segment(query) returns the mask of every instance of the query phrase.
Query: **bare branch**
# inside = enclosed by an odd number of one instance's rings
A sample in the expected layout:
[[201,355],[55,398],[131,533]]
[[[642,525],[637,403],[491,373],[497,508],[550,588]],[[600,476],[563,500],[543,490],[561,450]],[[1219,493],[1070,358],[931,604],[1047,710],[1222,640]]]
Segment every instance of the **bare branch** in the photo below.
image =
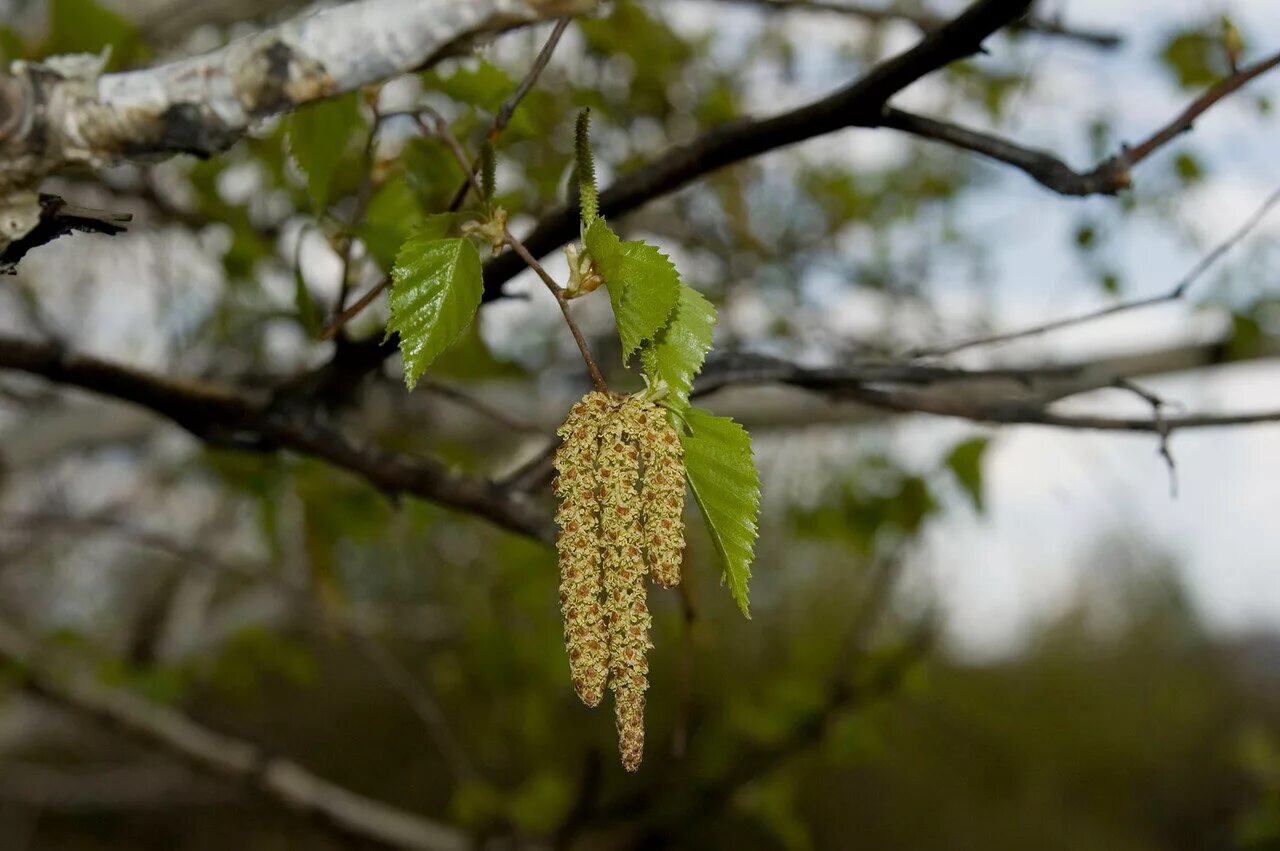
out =
[[1015,331],[973,338],[942,346],[915,350],[908,355],[914,357],[945,356],[974,347],[1004,343],[1090,322],[1103,318],[1181,299],[1192,286],[1224,255],[1252,232],[1265,218],[1280,200],[1280,188],[1276,188],[1243,223],[1196,263],[1169,291],[1158,295],[1114,304],[1101,309],[1044,323]]
[[[900,21],[913,25],[922,32],[927,33],[944,26],[948,18],[917,9],[898,8],[891,5],[873,5],[835,0],[728,0],[734,2],[763,7],[776,11],[803,11],[851,16],[873,23]],[[1114,32],[1069,27],[1059,19],[1028,16],[1011,22],[1009,28],[1014,31],[1022,31],[1063,38],[1096,47],[1108,49],[1118,47],[1123,39]]]
[[1042,185],[1060,194],[1071,196],[1111,195],[1131,186],[1131,169],[1181,134],[1191,129],[1196,119],[1220,101],[1258,77],[1280,65],[1280,52],[1241,69],[1212,86],[1192,102],[1176,117],[1137,145],[1124,148],[1119,154],[1104,161],[1088,172],[1078,172],[1052,154],[1026,147],[990,134],[892,108],[886,109],[877,126],[888,127],[980,154],[1020,169]]
[[[486,137],[490,144],[495,143],[507,126],[519,105],[536,84],[537,80],[549,63],[570,21],[567,17],[558,21],[524,77],[514,91],[501,105],[493,120]],[[448,209],[454,211],[460,209],[472,187],[470,179],[464,178],[453,196]],[[470,168],[474,172],[480,170],[480,161],[476,159]]]
[[292,761],[268,755],[254,744],[212,731],[174,711],[143,700],[127,692],[104,687],[85,674],[61,676],[42,666],[39,650],[9,624],[0,622],[0,657],[19,667],[24,688],[31,694],[110,725],[135,738],[162,748],[204,771],[248,787],[283,807],[315,818],[335,831],[389,848],[419,851],[463,851],[472,846],[468,836],[454,829],[357,794],[318,777]]
[[[875,126],[889,98],[916,81],[946,65],[980,50],[985,38],[1025,13],[1031,0],[977,0],[964,13],[928,35],[910,49],[878,65],[861,78],[825,98],[769,118],[737,120],[715,128],[687,144],[670,150],[648,165],[622,177],[599,194],[600,215],[615,218],[721,168],[805,140],[850,127]],[[532,255],[541,258],[578,235],[578,212],[576,202],[548,213],[522,241]],[[485,270],[485,299],[501,298],[503,285],[521,271],[523,264],[519,257],[504,255],[488,263]]]
[[358,444],[319,420],[313,412],[291,413],[274,404],[272,399],[206,383],[162,377],[87,356],[70,354],[53,345],[0,336],[0,369],[15,369],[140,405],[164,416],[213,445],[252,451],[288,450],[320,458],[356,474],[389,495],[409,494],[486,519],[504,528],[547,541],[553,536],[547,520],[517,493],[511,493],[486,480],[458,472],[433,459],[394,454],[372,446]]
[[924,413],[994,424],[1032,424],[1084,430],[1142,432],[1166,436],[1176,430],[1236,426],[1280,422],[1280,409],[1238,414],[1198,414],[1172,417],[1131,418],[1058,414],[1038,404],[968,402],[960,399],[937,400],[920,393],[876,389],[860,386],[844,388],[840,395],[873,406],[904,413]]

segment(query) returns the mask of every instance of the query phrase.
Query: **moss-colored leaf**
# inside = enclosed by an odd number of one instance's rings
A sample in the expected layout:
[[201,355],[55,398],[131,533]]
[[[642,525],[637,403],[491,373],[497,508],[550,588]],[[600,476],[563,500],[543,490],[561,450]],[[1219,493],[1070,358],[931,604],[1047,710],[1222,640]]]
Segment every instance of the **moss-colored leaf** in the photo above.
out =
[[753,458],[750,437],[742,426],[729,418],[716,416],[697,408],[691,408],[682,416],[690,432],[682,435],[685,465],[689,481],[723,565],[724,579],[744,615],[749,617],[748,587],[758,525],[760,482]]
[[988,437],[976,437],[957,444],[949,454],[946,463],[958,483],[971,500],[976,511],[983,512],[985,507],[982,467],[983,459],[990,442]]
[[621,241],[602,218],[596,218],[585,234],[584,243],[608,289],[622,345],[624,363],[647,341],[653,339],[668,320],[680,297],[680,282],[678,274],[670,260],[656,248],[639,241]]
[[1198,88],[1212,84],[1229,72],[1224,45],[1216,35],[1200,30],[1191,30],[1175,34],[1165,44],[1159,57],[1174,74],[1178,84],[1184,88]]
[[686,408],[694,377],[700,371],[713,342],[713,328],[716,322],[716,309],[706,298],[688,286],[681,285],[679,301],[669,320],[651,343],[642,349],[640,361],[651,384],[662,380],[670,390],[667,399],[678,412]]
[[391,315],[387,327],[388,334],[399,333],[406,385],[411,389],[438,354],[459,338],[471,322],[479,306],[483,292],[481,264],[477,249],[469,239],[455,238],[441,239],[429,229],[409,238],[401,249],[392,270],[393,283],[390,298]]

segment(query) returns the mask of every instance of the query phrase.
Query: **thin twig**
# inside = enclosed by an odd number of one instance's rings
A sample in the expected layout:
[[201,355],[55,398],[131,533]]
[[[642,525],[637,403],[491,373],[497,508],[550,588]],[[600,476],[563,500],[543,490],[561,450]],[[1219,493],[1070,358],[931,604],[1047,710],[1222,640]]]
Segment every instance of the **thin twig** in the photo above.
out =
[[1020,170],[1044,186],[1060,194],[1081,197],[1098,194],[1113,195],[1132,186],[1132,168],[1190,128],[1195,120],[1213,106],[1254,79],[1280,65],[1280,52],[1270,57],[1239,70],[1212,86],[1194,100],[1175,117],[1137,145],[1124,147],[1119,154],[1109,157],[1088,171],[1077,171],[1052,153],[1023,146],[993,134],[890,107],[865,126],[891,128],[982,155]]
[[[486,137],[493,144],[505,129],[518,106],[535,85],[542,72],[549,63],[562,36],[572,19],[567,17],[558,19],[550,35],[527,73],[515,90],[500,107]],[[318,337],[322,341],[333,339],[351,320],[369,306],[392,282],[391,276],[386,276],[363,294],[351,305],[339,313]],[[471,180],[464,179],[447,208],[450,213],[460,209],[471,187]],[[479,167],[478,160],[472,167],[473,172]],[[340,306],[345,299],[345,290],[342,298],[339,302]],[[347,278],[344,264],[343,280]],[[406,114],[397,112],[396,116]]]
[[493,421],[512,431],[540,435],[545,434],[545,430],[538,425],[513,416],[499,407],[488,403],[447,384],[424,377],[420,379],[417,386],[472,410],[485,418]]
[[382,124],[377,102],[381,85],[373,87],[373,93],[369,100],[372,105],[373,118],[362,153],[362,178],[341,247],[341,272],[339,293],[335,303],[335,318],[325,330],[329,335],[321,339],[329,339],[341,331],[343,327],[336,318],[344,313],[343,308],[352,284],[354,233],[365,217],[376,183],[374,173],[377,142]]
[[[572,19],[565,17],[557,20],[553,29],[525,76],[515,90],[501,105],[487,134],[487,139],[491,145],[495,143],[510,121],[519,105],[535,85],[539,77],[549,63],[560,40]],[[449,206],[449,211],[457,211],[461,207],[472,187],[470,180],[464,179],[454,194]],[[477,158],[471,166],[473,172],[479,169],[480,162]]]
[[1168,470],[1170,483],[1170,497],[1177,498],[1178,487],[1176,463],[1170,448],[1170,429],[1164,414],[1166,403],[1161,397],[1126,378],[1115,381],[1116,387],[1134,394],[1150,405],[1153,412],[1153,418],[1159,438],[1158,453],[1164,461]]
[[1085,430],[1165,434],[1178,430],[1222,427],[1280,422],[1280,409],[1238,414],[1191,414],[1178,417],[1164,417],[1158,422],[1152,419],[1085,415],[1059,414],[1038,403],[1027,404],[931,398],[918,393],[854,386],[842,391],[841,396],[878,408],[903,413],[919,413],[959,418],[983,423],[1040,425]]
[[[777,11],[802,11],[830,13],[857,17],[874,24],[895,21],[902,21],[912,25],[922,32],[928,33],[946,24],[948,18],[922,11],[915,11],[881,3],[873,6],[864,4],[829,0],[729,0],[735,2],[765,7]],[[1057,18],[1043,18],[1028,16],[1010,25],[1009,29],[1059,37],[1101,48],[1114,48],[1122,44],[1122,38],[1114,32],[1070,28]]]
[[[579,349],[595,389],[599,392],[608,392],[608,386],[590,352],[584,336],[573,317],[562,289],[540,263],[514,235],[504,225],[503,236],[506,243],[543,282],[555,298]],[[433,129],[419,114],[418,121],[424,132],[441,139],[450,151],[478,195],[482,195],[483,191],[465,152],[443,118],[428,107],[421,113],[431,117],[435,125]]]
[[973,347],[1000,344],[1086,323],[1103,318],[1181,299],[1195,282],[1199,279],[1224,255],[1252,232],[1280,200],[1280,188],[1276,188],[1264,201],[1239,227],[1203,257],[1166,293],[1120,303],[1097,310],[1005,333],[972,338],[944,346],[916,349],[906,355],[912,358],[948,356]]
[[369,306],[392,282],[391,276],[387,275],[375,285],[369,289],[354,302],[333,319],[329,325],[320,333],[318,340],[323,341],[331,340],[356,316]]
[[1122,169],[1127,170],[1182,133],[1190,129],[1198,117],[1224,98],[1233,93],[1257,77],[1280,65],[1280,51],[1269,57],[1243,68],[1212,86],[1193,102],[1171,122],[1158,130],[1138,145],[1126,149],[1119,158]]

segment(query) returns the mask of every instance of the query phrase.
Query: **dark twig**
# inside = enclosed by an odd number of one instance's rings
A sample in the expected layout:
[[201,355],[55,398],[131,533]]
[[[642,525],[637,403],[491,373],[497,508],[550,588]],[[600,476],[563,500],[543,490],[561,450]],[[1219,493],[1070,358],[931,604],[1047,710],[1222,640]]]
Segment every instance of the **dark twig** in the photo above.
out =
[[696,643],[699,615],[690,559],[686,550],[682,567],[681,581],[678,587],[681,605],[682,625],[679,680],[677,696],[676,717],[672,727],[671,752],[674,759],[683,760],[688,754],[692,732],[693,685],[695,681]]
[[[494,144],[508,125],[516,110],[527,94],[532,90],[541,74],[550,62],[561,38],[571,22],[571,18],[560,18],[556,22],[552,31],[521,82],[513,92],[500,106],[489,129],[486,138],[490,144]],[[456,191],[448,208],[451,212],[460,209],[471,189],[471,180],[464,179]],[[472,162],[471,171],[476,172],[481,167],[478,159]]]
[[1116,387],[1132,393],[1140,398],[1152,407],[1153,419],[1159,439],[1158,453],[1164,461],[1168,470],[1170,483],[1170,496],[1176,499],[1178,491],[1176,463],[1171,451],[1169,442],[1170,428],[1164,414],[1166,403],[1161,397],[1141,387],[1128,379],[1118,379],[1115,383]]
[[1131,186],[1131,169],[1193,126],[1194,121],[1220,101],[1256,78],[1280,65],[1280,52],[1258,62],[1240,69],[1212,86],[1192,102],[1177,116],[1137,145],[1129,147],[1086,172],[1078,172],[1050,153],[1025,147],[991,134],[893,108],[887,108],[872,126],[887,127],[970,151],[1018,168],[1044,186],[1060,194],[1071,196],[1112,195]]
[[381,84],[372,88],[373,95],[366,100],[372,104],[373,117],[363,149],[361,162],[362,176],[346,231],[343,235],[340,249],[341,269],[339,294],[335,302],[334,317],[320,339],[330,339],[340,332],[345,325],[337,320],[345,313],[343,308],[351,288],[354,268],[353,257],[356,230],[363,221],[376,186],[375,173],[377,144],[382,123],[377,104]]
[[1268,57],[1242,68],[1212,86],[1190,104],[1172,121],[1156,131],[1141,143],[1126,149],[1118,158],[1119,168],[1126,171],[1181,134],[1191,129],[1197,118],[1220,101],[1263,74],[1280,65],[1280,51]]
[[[872,23],[898,21],[907,22],[926,34],[946,24],[948,18],[925,11],[905,9],[883,4],[874,6],[837,0],[729,0],[735,2],[759,6],[778,11],[803,11],[828,13],[857,17]],[[1068,27],[1059,19],[1028,16],[1009,24],[1009,29],[1063,38],[1096,47],[1110,49],[1121,45],[1122,39],[1117,33]]]
[[1041,403],[976,402],[953,398],[943,399],[931,398],[919,393],[862,387],[851,387],[843,391],[842,396],[878,408],[906,413],[922,413],[996,424],[1031,424],[1085,430],[1167,434],[1184,429],[1221,427],[1280,422],[1280,410],[1235,414],[1193,414],[1176,417],[1164,417],[1158,422],[1153,419],[1060,414],[1049,410]]
[[[622,177],[599,194],[600,215],[615,218],[714,171],[771,151],[845,128],[876,125],[888,100],[901,90],[947,64],[977,52],[988,35],[1024,15],[1031,0],[978,0],[952,21],[928,34],[910,49],[879,64],[857,80],[826,97],[781,114],[762,119],[744,119],[720,125],[687,144],[673,148],[644,167]],[[546,215],[523,241],[534,257],[544,256],[578,235],[579,213],[575,201]],[[520,258],[499,255],[485,269],[485,300],[501,298],[503,285],[522,269]]]
[[276,408],[269,397],[202,382],[158,376],[91,357],[69,353],[53,345],[0,336],[0,369],[18,370],[140,405],[168,418],[211,445],[249,451],[288,450],[320,458],[352,472],[388,495],[406,493],[484,518],[500,526],[543,540],[551,540],[548,520],[517,493],[505,490],[487,480],[463,474],[433,459],[392,453],[373,446],[356,443],[312,414],[293,414]]
[[1086,323],[1107,317],[1182,299],[1191,286],[1205,274],[1219,259],[1251,233],[1280,201],[1280,188],[1276,188],[1264,201],[1241,225],[1205,255],[1166,293],[1111,305],[1104,308],[1010,332],[967,339],[949,345],[912,350],[907,357],[938,357],[950,355],[973,347],[1000,344]]
[[493,421],[513,432],[540,435],[545,433],[541,427],[525,420],[517,418],[506,411],[447,384],[425,377],[419,380],[418,387],[471,410],[482,417]]
[[392,282],[392,278],[388,275],[368,289],[358,299],[336,316],[320,334],[318,340],[323,341],[331,340],[356,316],[369,306]]

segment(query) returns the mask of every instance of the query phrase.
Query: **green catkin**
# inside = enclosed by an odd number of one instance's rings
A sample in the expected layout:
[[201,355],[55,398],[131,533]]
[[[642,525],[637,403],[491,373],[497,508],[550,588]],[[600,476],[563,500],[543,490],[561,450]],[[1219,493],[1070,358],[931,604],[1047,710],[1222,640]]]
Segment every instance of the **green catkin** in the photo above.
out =
[[590,145],[589,132],[590,109],[583,109],[577,116],[575,130],[575,174],[579,189],[581,222],[584,232],[598,216],[598,198],[593,157]]
[[684,537],[683,514],[685,494],[685,473],[680,439],[665,410],[655,404],[637,401],[636,405],[622,407],[640,449],[644,467],[641,496],[644,542],[651,575],[654,581],[667,588],[679,585],[685,541]]
[[492,143],[487,140],[483,144],[481,150],[481,186],[484,201],[492,200],[496,186],[496,154]]
[[645,694],[647,686],[650,614],[647,606],[640,499],[637,487],[640,468],[640,451],[636,444],[628,440],[624,428],[625,416],[621,412],[602,430],[598,474],[601,485],[601,531],[605,547],[604,564],[605,609],[608,626],[610,688],[613,692],[621,762],[628,772],[638,771],[643,755]]
[[608,671],[609,648],[602,597],[601,507],[596,467],[601,429],[612,419],[616,405],[605,393],[590,393],[573,406],[558,432],[563,441],[555,456],[557,476],[554,488],[558,501],[556,521],[561,531],[557,539],[558,557],[561,575],[560,598],[564,623],[564,634],[575,691],[588,706],[596,706],[602,698]]

